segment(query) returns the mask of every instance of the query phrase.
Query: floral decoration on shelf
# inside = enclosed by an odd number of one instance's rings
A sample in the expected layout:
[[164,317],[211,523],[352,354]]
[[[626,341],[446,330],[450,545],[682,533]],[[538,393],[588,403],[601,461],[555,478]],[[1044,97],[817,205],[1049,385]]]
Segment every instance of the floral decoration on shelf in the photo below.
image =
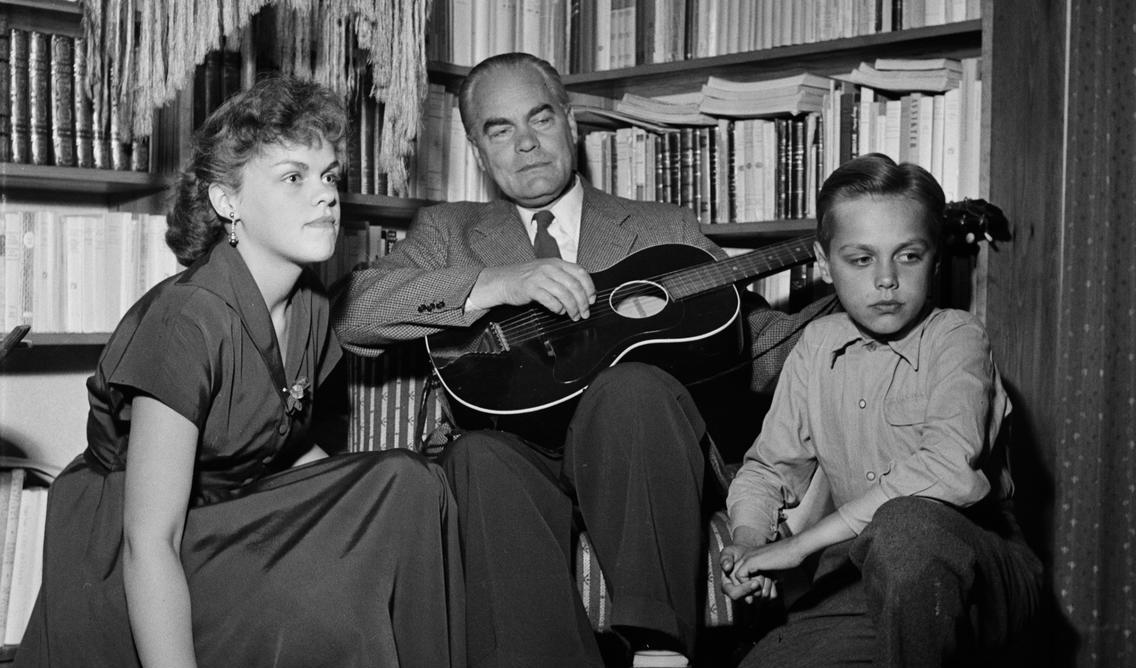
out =
[[960,201],[951,202],[946,205],[944,231],[945,244],[947,251],[956,254],[976,254],[982,241],[990,243],[992,250],[997,250],[996,241],[1008,241],[1012,238],[1009,222],[1002,210],[997,206],[982,199],[966,198]]
[[308,392],[310,388],[310,382],[304,375],[296,379],[291,385],[282,389],[286,395],[285,400],[286,415],[293,416],[304,410],[304,401],[309,398]]

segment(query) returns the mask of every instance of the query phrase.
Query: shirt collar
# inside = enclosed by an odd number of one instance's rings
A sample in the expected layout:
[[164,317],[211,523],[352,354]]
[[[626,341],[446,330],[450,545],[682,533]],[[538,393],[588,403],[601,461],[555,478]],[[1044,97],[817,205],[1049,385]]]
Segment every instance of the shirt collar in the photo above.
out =
[[915,371],[919,370],[920,351],[924,332],[928,324],[941,309],[933,308],[922,320],[919,324],[910,330],[903,338],[881,344],[862,334],[845,312],[833,339],[834,343],[829,366],[835,364],[836,359],[853,346],[883,345],[887,345],[893,352],[906,361]]
[[580,222],[582,213],[583,195],[583,187],[580,178],[576,177],[571,188],[560,197],[548,206],[532,209],[516,204],[518,213],[530,234],[530,239],[535,233],[535,224],[532,219],[536,211],[545,210],[551,211],[554,216],[553,226],[558,226],[573,239],[579,239]]

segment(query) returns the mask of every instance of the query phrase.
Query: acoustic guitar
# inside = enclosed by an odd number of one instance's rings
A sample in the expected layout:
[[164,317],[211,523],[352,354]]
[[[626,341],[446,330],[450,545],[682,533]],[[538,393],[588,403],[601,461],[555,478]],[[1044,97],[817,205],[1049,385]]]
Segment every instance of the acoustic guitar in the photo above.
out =
[[[721,350],[723,346],[738,348],[740,300],[735,283],[767,276],[813,259],[812,233],[719,261],[702,248],[676,244],[651,247],[632,254],[608,269],[592,274],[597,294],[588,318],[574,321],[537,305],[495,307],[468,328],[451,329],[425,338],[430,360],[446,392],[461,405],[476,412],[496,416],[519,415],[541,411],[564,403],[580,395],[600,371],[622,360],[641,358],[633,353],[664,353],[647,357],[667,370],[686,368],[676,376],[689,375],[691,368],[707,370],[693,350]],[[715,335],[727,337],[722,344],[713,343]]]

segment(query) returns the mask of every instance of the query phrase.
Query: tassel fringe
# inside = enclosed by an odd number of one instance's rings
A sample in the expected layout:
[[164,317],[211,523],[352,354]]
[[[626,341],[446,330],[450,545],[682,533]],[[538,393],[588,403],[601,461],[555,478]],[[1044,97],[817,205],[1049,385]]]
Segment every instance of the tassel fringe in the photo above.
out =
[[[396,192],[406,190],[407,159],[413,152],[426,90],[425,32],[430,0],[195,0],[82,0],[83,14],[82,26],[88,65],[85,85],[93,99],[100,99],[98,123],[113,121],[119,137],[150,135],[154,111],[173,100],[177,92],[191,85],[196,65],[203,63],[207,53],[221,47],[225,38],[235,39],[247,28],[253,16],[268,5],[274,5],[278,63],[284,72],[316,81],[345,96],[367,94],[385,106],[378,163]],[[357,56],[372,68],[371,87],[365,91],[357,90],[362,84]]]

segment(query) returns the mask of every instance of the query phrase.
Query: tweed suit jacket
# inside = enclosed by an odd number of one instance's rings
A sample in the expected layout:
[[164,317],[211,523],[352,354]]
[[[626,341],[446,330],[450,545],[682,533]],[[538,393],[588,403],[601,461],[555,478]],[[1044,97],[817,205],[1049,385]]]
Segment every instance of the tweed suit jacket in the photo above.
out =
[[[469,326],[486,311],[464,312],[463,307],[482,268],[523,263],[536,259],[534,249],[514,204],[503,199],[486,203],[462,202],[442,204],[421,209],[416,215],[405,238],[397,243],[391,252],[366,268],[354,271],[335,303],[333,325],[345,349],[363,356],[380,355],[385,344],[424,337],[450,327]],[[700,247],[720,258],[726,253],[702,234],[692,211],[669,204],[629,200],[604,193],[582,180],[584,191],[577,262],[586,270],[593,273],[607,268],[636,251],[662,244],[685,244]],[[768,308],[755,311],[748,318],[756,370],[762,378],[754,378],[755,389],[766,390],[772,386],[784,360],[803,327],[810,320],[832,310],[833,299],[825,299],[792,316]]]

